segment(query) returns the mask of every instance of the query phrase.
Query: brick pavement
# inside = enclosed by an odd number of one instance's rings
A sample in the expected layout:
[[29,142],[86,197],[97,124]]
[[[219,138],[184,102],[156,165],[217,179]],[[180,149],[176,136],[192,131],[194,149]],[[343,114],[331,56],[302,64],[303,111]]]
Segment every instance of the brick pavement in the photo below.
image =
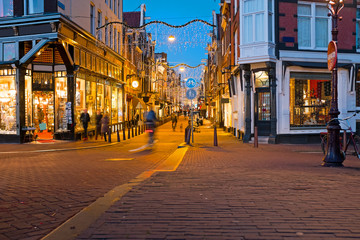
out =
[[[29,152],[33,150],[39,150],[38,145],[13,145],[11,149],[8,145],[1,145],[0,164],[0,240],[15,239],[40,239],[75,214],[115,187],[127,183],[143,172],[153,169],[174,152],[183,139],[183,134],[178,131],[174,133],[169,123],[159,127],[158,132],[159,141],[153,149],[134,153],[128,151],[146,143],[147,139],[145,134],[108,147],[67,151],[43,152]],[[56,146],[72,148],[88,144],[88,143],[76,142]],[[106,161],[113,158],[118,159],[133,159],[129,161]],[[21,151],[25,150],[25,153],[3,153],[12,150]],[[43,144],[40,149],[52,148],[55,146]],[[102,143],[89,143],[92,144],[104,144]]]
[[219,131],[219,147],[212,147],[212,129],[201,128],[201,133],[196,134],[194,147],[189,148],[181,164],[175,172],[160,172],[134,188],[110,208],[88,229],[81,234],[77,239],[251,239],[360,239],[360,194],[359,190],[360,174],[360,161],[351,156],[344,162],[345,168],[326,168],[321,166],[322,156],[319,145],[262,145],[256,150],[252,145],[239,142],[229,134]]

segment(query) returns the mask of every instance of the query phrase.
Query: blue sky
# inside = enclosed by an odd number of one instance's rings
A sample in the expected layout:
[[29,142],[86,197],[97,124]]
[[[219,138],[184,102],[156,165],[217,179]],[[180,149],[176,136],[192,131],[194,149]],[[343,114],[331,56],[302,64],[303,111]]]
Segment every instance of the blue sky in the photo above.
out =
[[[210,38],[207,33],[213,29],[206,25],[199,23],[189,25],[185,28],[176,29],[167,27],[163,25],[157,24],[150,25],[145,29],[153,34],[153,39],[157,40],[156,52],[166,52],[168,55],[168,62],[173,65],[180,63],[185,63],[191,66],[195,66],[201,63],[201,59],[206,59],[205,50],[206,45],[210,42]],[[219,4],[220,0],[136,0],[124,0],[123,6],[124,8],[124,12],[135,11],[139,11],[141,3],[145,3],[147,11],[146,12],[146,16],[152,18],[147,21],[159,20],[164,21],[173,25],[180,25],[197,18],[207,21],[212,23],[212,11],[214,10],[218,13],[220,8]],[[174,43],[169,43],[167,39],[168,35],[174,35],[176,39]]]

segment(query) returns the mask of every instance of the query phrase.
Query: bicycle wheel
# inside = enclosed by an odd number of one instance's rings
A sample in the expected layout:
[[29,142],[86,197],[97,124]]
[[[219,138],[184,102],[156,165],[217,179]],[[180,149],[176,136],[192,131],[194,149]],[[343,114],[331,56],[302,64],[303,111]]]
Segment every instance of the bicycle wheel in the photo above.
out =
[[360,148],[360,137],[356,135],[355,134],[354,139],[355,147],[354,145],[355,154],[360,160],[360,152],[359,154]]
[[327,142],[327,135],[324,135],[322,138],[321,143],[321,147],[323,154],[326,154]]

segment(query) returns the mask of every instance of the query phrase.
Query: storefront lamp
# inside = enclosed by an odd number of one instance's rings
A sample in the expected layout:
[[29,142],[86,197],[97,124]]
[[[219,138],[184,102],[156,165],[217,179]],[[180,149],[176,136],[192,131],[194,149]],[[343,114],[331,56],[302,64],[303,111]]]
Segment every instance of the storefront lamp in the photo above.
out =
[[133,80],[135,81],[132,81],[132,87],[134,88],[138,88],[139,86],[139,82],[137,80]]

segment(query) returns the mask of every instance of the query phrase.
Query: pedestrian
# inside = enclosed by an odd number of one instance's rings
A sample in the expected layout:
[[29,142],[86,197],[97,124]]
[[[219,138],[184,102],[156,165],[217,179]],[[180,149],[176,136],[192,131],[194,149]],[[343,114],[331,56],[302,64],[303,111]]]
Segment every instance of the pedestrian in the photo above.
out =
[[90,117],[87,111],[87,109],[84,109],[82,114],[80,116],[80,120],[83,126],[84,130],[84,140],[87,140],[88,138],[87,130],[88,126],[88,124],[90,121]]
[[174,132],[177,124],[177,116],[174,114],[173,113],[171,118],[172,122],[172,126]]
[[96,117],[96,135],[95,140],[97,140],[98,135],[101,135],[101,139],[103,138],[101,132],[101,120],[103,116],[101,112],[98,109]]
[[107,138],[106,137],[109,133],[109,124],[110,120],[107,113],[105,113],[101,120],[101,133],[104,137],[104,140],[107,141]]

